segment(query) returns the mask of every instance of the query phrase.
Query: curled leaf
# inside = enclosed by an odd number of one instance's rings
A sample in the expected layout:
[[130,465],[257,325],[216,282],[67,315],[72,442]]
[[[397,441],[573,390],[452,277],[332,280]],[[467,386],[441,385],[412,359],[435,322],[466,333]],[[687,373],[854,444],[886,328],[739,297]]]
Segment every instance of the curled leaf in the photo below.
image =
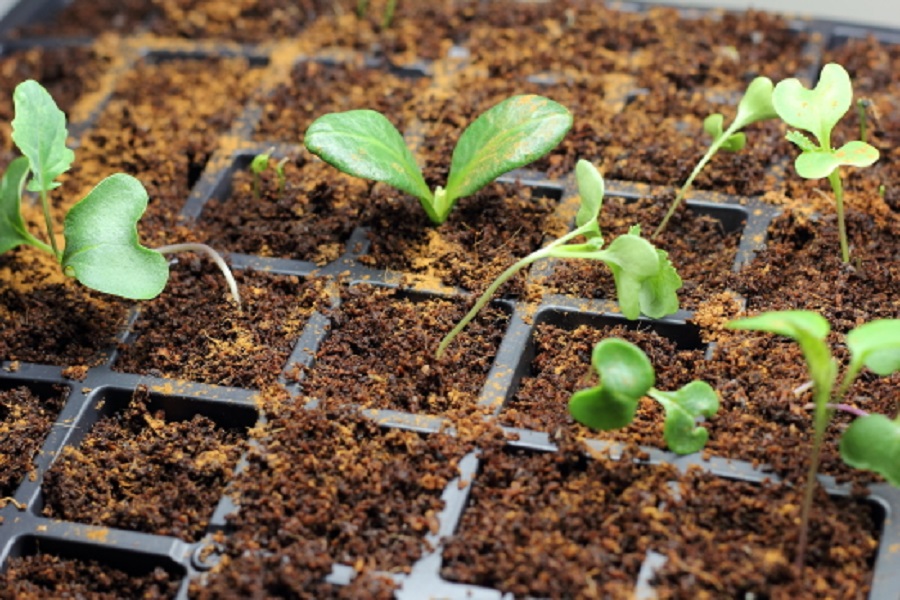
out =
[[697,425],[698,420],[707,417],[711,417],[719,410],[719,399],[715,391],[708,383],[701,381],[692,381],[675,392],[664,392],[657,390],[651,390],[650,395],[663,406],[666,414],[664,429],[664,435],[668,448],[679,454],[689,454],[701,450],[708,439],[708,431],[703,427]]
[[18,157],[10,163],[0,182],[0,255],[21,244],[32,244],[33,237],[28,232],[22,217],[20,209],[20,201],[24,184],[29,172],[28,158]]
[[[717,113],[709,115],[704,121],[703,126],[705,132],[713,138],[713,143],[718,141],[724,136],[723,123],[724,115]],[[742,149],[746,143],[746,136],[742,131],[729,136],[720,142],[720,148],[730,152],[736,152]]]
[[594,348],[592,354],[592,365],[600,377],[599,385],[575,392],[569,402],[569,410],[575,420],[589,427],[600,430],[616,429],[627,425],[632,421],[640,399],[648,392],[655,382],[655,375],[652,365],[644,352],[634,344],[617,338],[608,338],[599,342]]
[[840,452],[844,461],[852,467],[877,472],[890,482],[893,486],[900,487],[900,422],[879,414],[871,414],[854,420],[844,433],[840,441]]

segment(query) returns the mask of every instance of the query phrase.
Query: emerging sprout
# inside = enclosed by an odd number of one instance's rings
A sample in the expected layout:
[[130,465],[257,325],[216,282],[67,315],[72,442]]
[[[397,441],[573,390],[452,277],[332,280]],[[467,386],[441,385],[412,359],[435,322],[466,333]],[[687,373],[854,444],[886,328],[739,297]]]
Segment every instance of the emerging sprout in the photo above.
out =
[[646,395],[661,403],[665,412],[664,437],[668,448],[679,454],[689,454],[701,450],[708,439],[708,431],[697,424],[698,420],[713,416],[719,409],[719,399],[714,389],[704,381],[692,381],[675,392],[664,392],[655,388],[655,372],[649,359],[643,351],[632,343],[616,338],[607,338],[597,343],[592,353],[592,365],[600,378],[599,385],[575,392],[569,402],[569,411],[576,421],[594,429],[603,430],[619,429],[631,423],[641,398]]
[[386,183],[419,199],[430,220],[435,224],[443,223],[459,198],[472,195],[503,173],[525,165],[543,156],[559,143],[572,125],[572,115],[564,107],[549,99],[534,95],[520,95],[506,99],[479,116],[462,134],[454,150],[446,189],[438,186],[434,192],[429,189],[415,160],[399,132],[382,114],[371,110],[358,110],[326,114],[312,123],[305,134],[306,147],[331,165],[350,175]]
[[734,152],[741,150],[746,144],[746,135],[739,130],[755,122],[773,118],[777,116],[772,104],[773,83],[768,77],[757,77],[749,85],[739,104],[735,118],[729,127],[723,131],[723,115],[716,113],[708,116],[704,121],[704,131],[712,137],[712,142],[706,153],[697,164],[679,191],[663,219],[650,238],[655,238],[661,233],[690,188],[694,180],[719,149]]
[[[169,277],[168,263],[162,254],[177,251],[200,251],[213,255],[227,280],[236,304],[241,307],[236,284],[224,261],[210,247],[200,244],[188,244],[152,249],[142,246],[138,241],[137,223],[147,207],[149,197],[143,185],[134,177],[121,173],[111,175],[99,183],[64,216],[65,250],[60,250],[57,245],[48,193],[60,185],[55,179],[69,169],[75,153],[65,145],[68,133],[65,116],[45,89],[37,82],[29,80],[18,85],[14,92],[15,117],[12,123],[12,138],[24,156],[14,159],[0,181],[0,254],[24,244],[49,252],[58,260],[65,274],[93,289],[131,299],[150,299],[160,294]],[[24,189],[39,193],[49,245],[27,231],[21,212]]]
[[[477,314],[499,288],[521,269],[540,259],[549,258],[600,260],[605,263],[613,273],[620,310],[628,319],[637,319],[641,312],[651,317],[658,318],[676,312],[679,306],[676,293],[683,283],[669,260],[666,252],[655,248],[650,242],[640,237],[640,226],[633,226],[626,235],[620,236],[604,249],[604,240],[599,227],[598,219],[605,191],[604,180],[599,172],[589,161],[579,160],[576,166],[576,176],[581,202],[576,218],[576,229],[513,264],[497,277],[479,298],[470,310],[439,344],[436,356],[440,358],[451,342]],[[585,237],[584,243],[568,243],[579,236]]]
[[849,263],[849,251],[844,216],[843,187],[840,172],[840,166],[867,167],[879,159],[879,151],[861,139],[852,141],[835,150],[831,144],[831,132],[838,122],[850,108],[853,94],[849,75],[843,67],[835,63],[829,63],[823,67],[818,83],[813,90],[806,89],[798,79],[793,78],[782,81],[776,85],[772,95],[772,102],[778,114],[788,125],[812,134],[816,138],[816,143],[799,131],[789,131],[786,138],[801,148],[801,153],[795,160],[795,169],[800,176],[809,179],[818,179],[827,177],[835,196],[842,259],[844,263]]
[[[251,160],[250,169],[252,176],[252,189],[253,197],[258,200],[261,196],[261,176],[269,167],[269,163],[274,147],[271,147],[265,152],[258,154]],[[278,182],[278,186],[277,191],[279,196],[283,193],[286,182],[284,167],[288,160],[288,157],[283,157],[274,166]]]
[[[857,327],[845,336],[851,359],[840,385],[835,392],[838,367],[825,341],[831,327],[825,318],[815,312],[799,310],[766,313],[730,322],[727,326],[732,329],[763,331],[789,337],[798,343],[803,353],[812,381],[815,414],[813,444],[801,514],[801,528],[797,559],[798,568],[803,564],[807,541],[809,517],[813,498],[813,490],[826,428],[836,406],[841,405],[843,397],[864,367],[881,376],[886,376],[900,369],[900,319],[877,320]],[[842,457],[849,466],[876,471],[887,478],[893,485],[900,486],[900,416],[893,421],[882,415],[869,415],[855,420],[844,434],[840,444]]]

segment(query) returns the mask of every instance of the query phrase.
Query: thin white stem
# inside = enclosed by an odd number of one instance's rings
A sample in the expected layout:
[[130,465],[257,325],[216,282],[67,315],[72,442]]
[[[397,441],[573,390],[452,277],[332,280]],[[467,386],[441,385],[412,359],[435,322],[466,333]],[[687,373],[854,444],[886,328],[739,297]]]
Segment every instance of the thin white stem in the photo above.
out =
[[163,254],[169,254],[183,252],[197,252],[205,254],[215,263],[222,273],[228,285],[231,295],[237,306],[238,310],[242,310],[242,306],[237,284],[230,269],[220,254],[212,248],[205,244],[199,243],[183,243],[168,245],[156,248],[155,250]]

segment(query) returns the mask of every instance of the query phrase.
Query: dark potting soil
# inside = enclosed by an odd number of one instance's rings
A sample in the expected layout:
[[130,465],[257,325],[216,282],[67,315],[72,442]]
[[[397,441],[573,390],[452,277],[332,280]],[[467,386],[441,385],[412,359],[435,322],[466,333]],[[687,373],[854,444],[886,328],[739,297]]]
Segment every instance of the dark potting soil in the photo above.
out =
[[[707,453],[769,465],[786,484],[737,485],[692,473],[584,457],[568,438],[588,432],[566,420],[566,391],[583,383],[595,330],[535,340],[543,349],[503,419],[547,429],[564,448],[560,455],[518,455],[488,441],[458,415],[473,411],[508,319],[501,309],[483,313],[439,363],[431,357],[439,339],[466,310],[460,303],[356,287],[348,291],[312,367],[295,370],[301,404],[318,397],[321,409],[303,412],[284,397],[266,409],[271,422],[256,433],[263,444],[237,485],[241,509],[231,520],[236,533],[224,537],[225,555],[205,586],[194,581],[192,595],[291,595],[311,597],[390,597],[393,584],[372,574],[375,570],[404,571],[420,556],[440,505],[440,487],[456,475],[455,460],[472,445],[446,436],[383,432],[348,408],[350,404],[448,415],[460,435],[487,448],[464,523],[445,550],[444,577],[499,587],[517,594],[632,596],[636,575],[649,549],[667,556],[656,590],[661,597],[776,595],[865,596],[880,519],[860,500],[817,497],[806,572],[794,571],[799,482],[805,472],[812,429],[803,358],[793,343],[767,334],[723,331],[724,322],[742,313],[733,291],[746,298],[746,313],[793,308],[817,309],[834,325],[828,342],[841,364],[847,362],[842,334],[865,321],[899,315],[897,235],[900,198],[897,49],[872,39],[835,44],[824,56],[846,63],[859,96],[868,97],[869,138],[883,153],[879,164],[845,172],[852,262],[840,264],[832,194],[826,182],[800,180],[791,165],[795,152],[774,122],[751,126],[744,151],[716,156],[695,184],[697,189],[759,196],[785,210],[769,229],[766,249],[739,273],[730,272],[736,236],[691,213],[679,213],[661,240],[686,283],[681,294],[705,340],[717,343],[709,359],[674,349],[663,339],[648,345],[662,390],[703,378],[719,392],[723,409],[704,425],[711,431]],[[414,145],[431,185],[445,184],[452,146],[466,125],[498,99],[513,93],[540,92],[572,109],[576,124],[558,149],[533,165],[554,177],[567,176],[579,157],[594,161],[607,178],[670,186],[647,192],[631,213],[609,197],[600,224],[608,239],[639,221],[648,235],[709,142],[700,125],[712,111],[734,116],[735,103],[753,77],[814,76],[816,34],[796,32],[786,19],[760,13],[621,12],[596,2],[430,4],[401,2],[395,28],[380,27],[381,1],[359,22],[350,5],[329,3],[311,28],[306,20],[322,3],[179,1],[101,4],[102,15],[86,17],[94,2],[76,0],[57,32],[146,27],[167,36],[264,41],[282,53],[264,67],[243,59],[146,60],[111,83],[103,71],[123,48],[117,38],[105,38],[81,56],[84,72],[41,56],[40,68],[14,54],[0,59],[12,89],[19,75],[41,77],[66,109],[83,116],[94,91],[117,90],[78,149],[78,163],[53,200],[67,207],[114,170],[134,174],[149,188],[151,209],[140,227],[148,245],[202,238],[176,216],[213,153],[228,154],[238,140],[226,135],[250,99],[264,110],[253,141],[297,143],[311,120],[331,108],[382,108]],[[235,176],[235,200],[209,204],[202,218],[210,239],[228,249],[323,262],[339,256],[348,231],[362,222],[371,228],[366,264],[394,272],[405,286],[452,285],[479,292],[502,269],[566,228],[546,218],[555,200],[530,197],[521,185],[483,217],[484,198],[461,202],[451,219],[459,237],[427,225],[417,201],[367,182],[353,182],[300,153],[288,165],[290,201],[276,197],[267,174],[261,208],[248,207],[246,173]],[[238,273],[249,308],[240,316],[226,299],[221,277],[205,260],[181,257],[163,297],[142,305],[134,340],[122,347],[117,369],[263,390],[268,397],[309,310],[325,307],[319,283]],[[27,248],[0,257],[0,358],[76,367],[103,363],[131,304],[88,292]],[[529,301],[548,291],[608,297],[613,280],[603,267],[573,261],[528,291],[518,278],[503,292]],[[893,416],[900,376],[880,378],[866,372],[847,394],[848,403]],[[321,48],[339,57],[364,49],[377,64],[409,65],[426,58],[427,76],[301,61]],[[842,466],[834,440],[850,420],[838,414],[829,429],[821,470],[862,485],[880,478]],[[622,441],[637,433],[648,446],[661,442],[658,415],[648,403]],[[348,588],[321,582],[336,561],[364,573]],[[851,111],[836,131],[836,142],[858,137],[859,119]],[[346,210],[347,224],[307,216]],[[513,414],[530,385],[535,406]],[[440,61],[454,43],[465,49],[456,60]],[[33,232],[44,227],[35,210],[25,215]],[[268,40],[267,22],[278,37],[304,30],[296,39]],[[0,147],[10,149],[8,129],[0,128]],[[264,222],[279,221],[280,231],[263,233]],[[575,365],[555,363],[564,354],[576,356]],[[655,334],[622,332],[640,342]],[[547,418],[536,414],[538,403],[550,406]]]
[[130,574],[93,560],[68,559],[48,554],[37,554],[9,559],[6,569],[0,576],[0,597],[4,600],[42,600],[46,598],[71,598],[88,597],[99,600],[116,600],[122,598],[174,598],[181,582],[162,568],[158,568],[149,573],[140,575]]
[[207,523],[241,454],[245,449],[246,431],[222,428],[207,417],[197,415],[186,421],[168,421],[164,411],[149,411],[147,388],[139,388],[127,408],[97,422],[78,447],[67,447],[45,476],[42,486],[45,503],[42,514],[52,518],[178,537],[188,542],[195,541],[205,532]]
[[360,109],[371,109],[382,113],[402,132],[407,128],[405,105],[424,92],[431,80],[423,75],[417,76],[399,76],[386,71],[382,68],[370,68],[357,64],[325,64],[313,61],[306,61],[295,64],[290,73],[290,81],[281,84],[259,101],[262,108],[262,115],[253,137],[258,140],[302,143],[305,131],[316,118],[326,113]]
[[284,167],[285,184],[281,190],[274,166],[280,159],[270,158],[270,168],[260,176],[259,198],[254,197],[252,176],[248,169],[236,170],[232,179],[230,196],[222,201],[214,199],[208,201],[198,222],[199,236],[205,243],[224,251],[309,261],[321,265],[335,260],[345,252],[348,239],[359,222],[371,184],[364,180],[335,173],[332,167],[318,160],[310,160],[306,154],[288,160]]
[[34,471],[33,460],[39,450],[63,406],[68,395],[68,388],[59,388],[54,394],[48,395],[40,394],[24,386],[0,391],[0,498],[6,499],[11,496],[24,478]]
[[[234,272],[242,302],[242,310],[234,305],[221,272],[205,258],[184,255],[172,268],[169,284],[160,296],[142,305],[141,312],[131,329],[136,339],[120,346],[120,352],[113,366],[114,370],[227,386],[258,388],[274,383],[286,365],[288,357],[308,317],[317,308],[327,310],[328,301],[322,280],[302,281],[296,277],[271,275],[249,271]],[[190,315],[188,320],[181,319],[180,315]]]
[[70,177],[62,188],[67,207],[86,195],[89,190],[107,176],[120,171],[134,175],[145,187],[149,195],[148,208],[138,225],[142,243],[148,247],[190,241],[191,232],[178,228],[179,214],[193,185],[199,178],[212,154],[221,144],[220,136],[228,131],[259,79],[259,69],[253,68],[245,58],[212,58],[202,59],[143,59],[119,79],[115,92],[105,106],[96,123],[82,139]]
[[[565,226],[553,213],[559,200],[543,190],[534,190],[520,184],[502,184],[494,183],[472,196],[459,200],[447,221],[439,226],[431,225],[418,201],[408,198],[398,198],[395,190],[377,185],[362,221],[369,229],[370,248],[359,261],[370,267],[421,277],[424,285],[431,288],[443,286],[459,287],[480,293],[511,264],[542,246],[548,233],[554,234],[564,231]],[[522,295],[526,269],[505,285],[500,292],[513,295]]]
[[[236,478],[233,489],[242,510],[228,518],[235,532],[226,539],[225,559],[214,570],[207,585],[194,587],[194,596],[206,598],[228,591],[239,578],[241,593],[251,596],[285,594],[314,599],[317,592],[332,597],[389,597],[390,583],[365,577],[349,589],[338,592],[316,581],[336,562],[351,565],[364,574],[377,570],[385,572],[406,572],[428,547],[423,537],[438,530],[437,514],[443,507],[442,490],[457,473],[457,461],[474,446],[472,442],[440,433],[427,435],[401,430],[383,430],[353,407],[337,406],[309,410],[287,398],[268,395],[262,400],[271,424],[258,449],[250,450],[248,467]],[[245,550],[252,547],[269,556],[245,556]],[[291,489],[292,493],[274,493],[270,491]]]
[[415,300],[396,290],[360,285],[345,291],[343,304],[332,313],[332,329],[316,353],[313,367],[297,370],[305,375],[301,382],[302,394],[330,406],[353,403],[368,408],[387,408],[409,412],[439,414],[454,410],[473,411],[502,337],[509,316],[500,309],[486,308],[439,362],[433,358],[441,339],[464,314],[465,308],[461,303],[437,298]]
[[[566,432],[555,437],[560,453],[541,453],[484,446],[483,461],[459,530],[446,541],[442,574],[447,579],[497,588],[518,597],[533,596],[556,598],[575,597],[633,598],[639,571],[649,551],[664,555],[665,562],[651,581],[672,598],[741,597],[745,594],[804,597],[812,590],[833,590],[841,597],[865,597],[869,586],[869,569],[877,544],[876,513],[859,499],[833,499],[821,493],[816,498],[816,515],[811,526],[810,545],[801,579],[793,565],[801,491],[797,487],[769,483],[755,484],[730,482],[695,469],[681,474],[670,464],[652,467],[633,463],[636,453],[627,449],[620,460],[585,456],[583,446]],[[849,551],[834,555],[834,540],[839,540]]]

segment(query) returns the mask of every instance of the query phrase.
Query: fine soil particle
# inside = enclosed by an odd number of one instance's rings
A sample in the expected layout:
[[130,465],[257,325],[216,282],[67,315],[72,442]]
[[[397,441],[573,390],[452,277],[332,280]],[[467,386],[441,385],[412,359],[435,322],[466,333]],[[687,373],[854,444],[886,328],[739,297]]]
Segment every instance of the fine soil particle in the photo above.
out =
[[348,289],[341,305],[332,315],[332,330],[316,353],[315,364],[307,369],[301,383],[303,394],[327,404],[353,403],[368,408],[387,408],[409,412],[436,414],[455,409],[474,409],[503,334],[508,317],[501,309],[487,308],[457,338],[439,362],[434,356],[441,339],[465,313],[462,303],[435,298],[415,301],[394,290],[361,285]]
[[11,497],[25,476],[33,471],[33,459],[42,445],[57,416],[62,409],[68,394],[68,388],[60,387],[52,394],[39,394],[24,386],[16,388],[0,391],[0,498]]
[[[514,596],[616,598],[633,598],[637,576],[648,551],[665,555],[666,563],[656,574],[667,597],[689,599],[701,596],[737,598],[749,594],[777,597],[806,596],[811,588],[828,597],[866,597],[870,584],[870,567],[878,543],[874,510],[860,500],[817,495],[811,526],[810,543],[802,576],[793,566],[801,490],[794,486],[730,482],[693,469],[681,474],[671,465],[652,467],[634,464],[635,453],[627,450],[621,460],[585,456],[583,447],[566,434],[558,437],[560,453],[544,453],[487,446],[482,454],[482,464],[458,531],[445,542],[443,574],[447,579],[497,588]],[[834,539],[850,550],[845,554],[833,555]]]
[[[114,364],[114,370],[220,385],[259,388],[274,382],[286,365],[288,357],[309,315],[317,308],[327,308],[327,297],[321,280],[302,281],[294,276],[277,276],[249,271],[234,271],[242,301],[242,309],[238,310],[231,299],[221,272],[206,259],[184,256],[172,269],[169,283],[161,295],[143,305],[139,317],[132,327],[135,341],[120,345],[120,353]],[[191,315],[189,320],[180,319],[179,315]]]
[[43,515],[52,518],[178,537],[189,543],[202,536],[245,445],[246,430],[222,428],[209,418],[198,414],[187,421],[168,421],[164,410],[151,410],[151,400],[146,388],[138,388],[127,408],[97,422],[78,447],[66,447],[46,475],[42,487],[45,503]]
[[181,580],[159,567],[146,574],[131,574],[93,560],[68,559],[48,554],[37,554],[29,556],[10,558],[4,572],[0,574],[0,597],[4,600],[42,600],[46,598],[90,598],[98,600],[116,600],[122,598],[175,598]]
[[[250,449],[247,468],[236,478],[234,488],[240,510],[229,518],[235,532],[226,539],[226,558],[216,568],[205,589],[193,588],[198,597],[215,597],[238,579],[245,595],[254,597],[298,593],[305,598],[321,597],[303,587],[330,572],[332,563],[350,565],[364,573],[373,571],[406,572],[429,547],[423,537],[438,530],[437,514],[444,508],[440,493],[457,473],[457,462],[473,445],[442,433],[426,435],[400,430],[384,430],[350,406],[306,410],[298,404],[277,400],[275,407],[267,408],[270,428],[258,448]],[[387,585],[371,578],[356,583],[382,590],[371,597],[385,598]],[[272,558],[246,557],[246,548],[259,549]],[[368,593],[353,596],[350,589],[337,597],[369,597]]]
[[[393,189],[377,186],[374,200],[363,220],[369,230],[370,248],[359,261],[369,266],[423,277],[432,284],[457,287],[480,292],[508,267],[540,247],[546,234],[558,230],[561,223],[554,213],[558,200],[549,195],[520,184],[504,184],[494,183],[472,196],[460,199],[445,223],[439,226],[432,225],[417,200],[403,196],[399,198]],[[523,271],[501,289],[503,293],[522,295]]]
[[224,201],[213,199],[207,202],[198,224],[200,238],[217,249],[233,252],[310,261],[320,265],[333,261],[343,254],[350,235],[359,223],[359,216],[364,206],[363,198],[368,195],[370,184],[364,180],[344,175],[321,161],[311,160],[305,154],[284,164],[285,183],[281,190],[274,166],[281,159],[271,158],[269,169],[260,175],[259,198],[254,197],[253,178],[248,168],[237,169],[232,179],[230,196]]

